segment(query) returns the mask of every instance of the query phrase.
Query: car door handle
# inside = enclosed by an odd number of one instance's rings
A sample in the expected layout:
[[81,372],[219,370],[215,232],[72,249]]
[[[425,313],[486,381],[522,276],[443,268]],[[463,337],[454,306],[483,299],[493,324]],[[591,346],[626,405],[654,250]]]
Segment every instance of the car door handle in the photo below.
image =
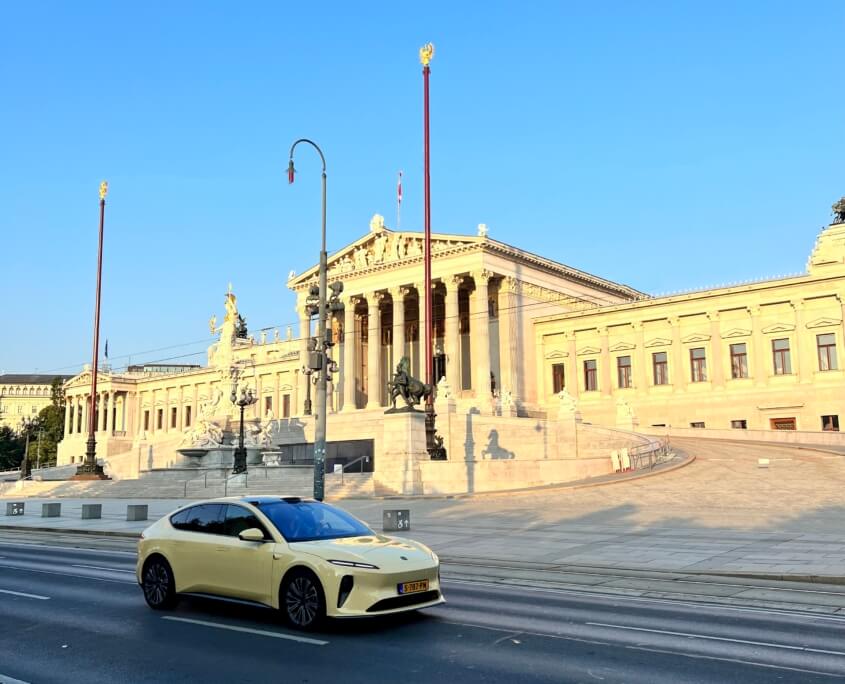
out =
[[216,550],[221,552],[225,552],[229,550],[228,549],[227,547],[216,547]]

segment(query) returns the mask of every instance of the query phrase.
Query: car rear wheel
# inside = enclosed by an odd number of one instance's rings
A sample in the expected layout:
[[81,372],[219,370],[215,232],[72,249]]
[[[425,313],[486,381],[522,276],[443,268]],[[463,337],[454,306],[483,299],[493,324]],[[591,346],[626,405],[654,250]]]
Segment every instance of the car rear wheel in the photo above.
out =
[[317,577],[308,570],[299,570],[291,573],[286,579],[282,587],[280,607],[288,624],[295,628],[306,630],[315,629],[324,619],[326,610],[324,593]]
[[145,599],[148,605],[155,610],[165,610],[173,607],[176,602],[175,584],[172,570],[167,561],[160,557],[154,557],[147,562],[142,573],[142,587]]

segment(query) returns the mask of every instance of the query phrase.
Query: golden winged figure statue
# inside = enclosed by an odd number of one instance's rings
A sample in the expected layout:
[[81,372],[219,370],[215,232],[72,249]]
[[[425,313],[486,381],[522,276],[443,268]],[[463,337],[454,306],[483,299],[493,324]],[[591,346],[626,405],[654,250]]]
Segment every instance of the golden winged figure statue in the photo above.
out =
[[99,197],[101,200],[105,200],[108,190],[108,181],[102,181],[99,187]]
[[434,55],[434,46],[431,42],[422,47],[419,51],[420,60],[423,66],[428,66],[430,62]]

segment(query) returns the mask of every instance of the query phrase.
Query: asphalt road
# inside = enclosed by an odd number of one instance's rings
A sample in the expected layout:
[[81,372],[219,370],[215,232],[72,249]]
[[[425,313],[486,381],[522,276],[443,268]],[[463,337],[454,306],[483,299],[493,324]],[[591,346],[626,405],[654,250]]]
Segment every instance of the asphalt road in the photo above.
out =
[[845,615],[760,606],[720,605],[705,602],[605,593],[595,589],[510,585],[444,572],[445,606],[398,618],[335,622],[319,633],[305,635],[287,630],[273,612],[243,605],[196,599],[184,599],[174,611],[162,614],[147,609],[133,575],[135,553],[122,541],[89,542],[89,549],[32,541],[30,537],[5,535],[0,540],[0,682],[155,682],[429,682],[449,679],[464,682],[641,682],[645,684],[696,682],[804,682],[845,680]]

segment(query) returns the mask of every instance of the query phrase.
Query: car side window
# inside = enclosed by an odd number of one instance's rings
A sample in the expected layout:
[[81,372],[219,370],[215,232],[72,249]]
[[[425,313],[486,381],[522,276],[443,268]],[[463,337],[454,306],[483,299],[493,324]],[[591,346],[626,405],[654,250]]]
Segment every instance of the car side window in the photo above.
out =
[[224,530],[224,535],[236,537],[244,530],[252,528],[258,528],[263,532],[266,539],[271,538],[264,526],[262,525],[253,512],[241,506],[235,505],[226,505],[227,510],[225,515]]
[[194,532],[199,532],[211,534],[223,534],[222,504],[202,504],[188,509],[189,513],[185,522],[185,527],[179,528]]
[[171,524],[175,529],[184,530],[188,529],[187,525],[187,521],[192,509],[191,508],[187,508],[171,516],[170,519]]

